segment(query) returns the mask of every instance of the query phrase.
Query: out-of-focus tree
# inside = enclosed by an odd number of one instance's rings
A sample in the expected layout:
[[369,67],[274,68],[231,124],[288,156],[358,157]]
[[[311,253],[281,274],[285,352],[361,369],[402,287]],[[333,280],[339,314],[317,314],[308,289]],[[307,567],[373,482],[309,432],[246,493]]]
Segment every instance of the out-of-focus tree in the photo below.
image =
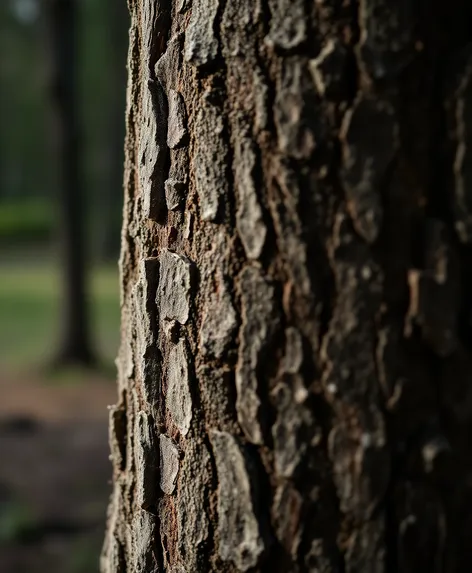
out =
[[57,151],[60,165],[60,250],[63,286],[62,330],[59,351],[57,359],[60,364],[74,363],[91,364],[94,360],[90,337],[86,290],[86,277],[84,227],[85,202],[81,160],[82,156],[81,136],[79,122],[78,57],[78,5],[76,0],[48,0],[46,4],[51,44],[52,79],[51,88],[56,118]]
[[126,84],[127,80],[126,63],[129,17],[126,2],[122,0],[107,0],[106,4],[109,25],[108,30],[108,44],[110,48],[109,77],[109,82],[112,87],[107,106],[109,127],[108,131],[109,145],[107,145],[106,178],[101,199],[103,217],[102,224],[96,227],[100,234],[98,242],[101,257],[106,260],[112,259],[118,255],[121,219],[122,195],[123,182],[122,169],[124,158],[124,146],[125,124]]

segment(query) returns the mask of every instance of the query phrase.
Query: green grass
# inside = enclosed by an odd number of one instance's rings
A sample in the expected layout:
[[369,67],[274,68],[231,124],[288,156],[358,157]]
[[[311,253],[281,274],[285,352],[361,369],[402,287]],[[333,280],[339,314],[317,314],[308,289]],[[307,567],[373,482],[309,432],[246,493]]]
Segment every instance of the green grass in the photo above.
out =
[[[61,303],[60,280],[58,269],[49,261],[8,260],[0,261],[0,366],[15,370],[45,364],[53,357],[59,346],[60,307]],[[116,267],[102,267],[91,270],[91,313],[93,341],[100,359],[109,363],[115,358],[119,337],[119,310],[118,273]]]
[[26,241],[34,241],[46,240],[51,234],[54,228],[54,218],[55,214],[52,206],[43,200],[24,198],[20,200],[4,202],[0,203],[0,244],[12,244]]

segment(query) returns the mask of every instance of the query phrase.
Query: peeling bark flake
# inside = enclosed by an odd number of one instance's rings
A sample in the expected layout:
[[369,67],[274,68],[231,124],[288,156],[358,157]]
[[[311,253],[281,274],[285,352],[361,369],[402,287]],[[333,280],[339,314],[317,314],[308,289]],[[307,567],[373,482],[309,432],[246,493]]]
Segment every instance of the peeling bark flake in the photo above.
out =
[[135,325],[136,341],[136,353],[135,362],[138,382],[141,386],[145,401],[151,406],[155,406],[158,400],[159,382],[161,371],[160,356],[157,349],[155,335],[153,330],[155,326],[154,322],[157,318],[157,310],[155,302],[155,297],[159,272],[159,262],[157,258],[149,258],[139,262],[139,278],[133,290],[134,313],[133,320]]
[[156,519],[154,515],[144,511],[139,511],[134,518],[131,527],[131,541],[130,545],[132,550],[132,557],[131,561],[133,565],[133,572],[138,573],[159,573],[159,567],[155,557]]
[[189,319],[190,305],[191,277],[192,262],[185,257],[165,249],[160,255],[159,284],[157,291],[156,300],[162,321],[167,321],[175,320],[184,325]]
[[236,216],[236,223],[246,254],[249,259],[256,260],[260,257],[263,249],[267,233],[263,218],[263,213],[257,195],[254,177],[254,171],[256,167],[256,158],[254,150],[250,140],[244,137],[240,137],[236,142],[235,157],[235,179],[238,196],[238,204]]
[[171,0],[140,0],[139,4],[133,0],[129,0],[130,4],[135,3],[138,14],[137,20],[140,25],[140,30],[141,46],[140,55],[142,60],[146,65],[144,71],[146,75],[153,72],[151,71],[156,59],[165,46],[170,25]]
[[210,437],[215,457],[218,477],[218,519],[219,555],[223,561],[233,561],[239,571],[246,571],[256,566],[264,550],[264,542],[260,532],[258,520],[255,513],[252,488],[253,482],[249,474],[249,470],[245,452],[235,437],[226,432],[211,430]]
[[185,60],[199,67],[206,66],[214,61],[218,54],[218,40],[215,33],[215,23],[219,6],[219,0],[193,0],[190,21],[186,32],[184,54],[185,52]]
[[139,153],[140,163],[139,168],[142,196],[143,210],[145,217],[159,221],[162,216],[165,203],[164,180],[166,171],[165,167],[168,154],[168,149],[165,138],[167,130],[167,107],[163,90],[159,82],[149,79],[143,84],[142,95],[142,120],[140,124],[139,145]]
[[182,55],[181,50],[183,39],[183,34],[178,34],[170,39],[167,44],[165,52],[160,57],[157,61],[154,68],[155,76],[166,91],[173,89],[175,90],[177,81],[179,74],[178,72],[182,65]]
[[140,411],[136,417],[134,434],[135,442],[136,492],[136,503],[138,507],[147,510],[154,508],[157,499],[158,469],[158,462],[157,445],[154,432],[152,418],[145,411]]
[[173,89],[169,89],[167,94],[168,102],[168,121],[167,144],[170,149],[174,149],[183,143],[187,135],[185,106],[182,95]]
[[175,487],[180,464],[180,453],[178,447],[172,439],[162,433],[159,437],[160,463],[160,487],[163,492],[170,495],[174,492]]
[[173,179],[169,179],[165,181],[165,192],[166,202],[167,208],[171,211],[177,209],[181,204],[183,200],[184,195],[185,185],[183,182]]
[[259,269],[248,265],[241,274],[239,283],[242,305],[242,324],[240,335],[239,356],[236,371],[236,377],[237,399],[236,406],[239,422],[248,439],[255,444],[263,444],[263,434],[261,424],[261,398],[259,394],[258,369],[265,349],[269,345],[277,324],[275,305],[274,299],[275,295],[274,287],[266,281]]
[[188,432],[190,428],[192,417],[192,399],[190,391],[189,370],[189,365],[190,357],[183,338],[170,348],[168,360],[167,385],[166,406],[171,415],[172,420],[179,430],[184,437]]

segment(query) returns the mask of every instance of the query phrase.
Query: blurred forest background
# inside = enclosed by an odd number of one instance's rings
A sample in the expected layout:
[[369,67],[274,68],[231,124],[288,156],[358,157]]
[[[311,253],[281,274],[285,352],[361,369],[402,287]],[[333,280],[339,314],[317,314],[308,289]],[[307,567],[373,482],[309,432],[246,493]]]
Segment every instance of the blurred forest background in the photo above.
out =
[[0,439],[0,572],[44,571],[74,573],[98,571],[98,556],[102,539],[111,471],[108,458],[106,405],[115,402],[114,363],[119,337],[118,261],[122,204],[122,179],[128,14],[125,0],[1,0],[0,9]]

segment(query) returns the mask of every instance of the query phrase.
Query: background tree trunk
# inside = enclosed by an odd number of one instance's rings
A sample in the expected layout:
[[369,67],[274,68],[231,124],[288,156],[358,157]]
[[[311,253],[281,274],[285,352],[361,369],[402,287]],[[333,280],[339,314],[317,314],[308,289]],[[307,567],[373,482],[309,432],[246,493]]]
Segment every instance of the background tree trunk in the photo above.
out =
[[84,229],[84,190],[82,186],[81,151],[79,127],[79,104],[77,63],[78,19],[78,8],[76,0],[49,0],[46,4],[51,33],[53,87],[52,88],[57,121],[57,146],[60,173],[59,188],[60,238],[61,267],[63,283],[63,296],[62,327],[59,351],[56,359],[59,364],[79,363],[88,365],[94,362],[90,339],[88,309],[86,291],[86,275]]
[[122,169],[124,156],[123,144],[125,131],[124,112],[126,105],[125,88],[127,79],[126,66],[127,39],[129,22],[127,7],[125,1],[107,0],[107,10],[109,21],[109,27],[108,31],[112,54],[111,65],[109,71],[110,81],[113,85],[112,96],[108,103],[107,108],[109,129],[108,138],[108,152],[106,156],[107,174],[107,184],[103,191],[100,201],[103,210],[102,214],[104,218],[99,229],[100,257],[104,262],[116,261],[120,246],[120,236],[119,231],[121,218],[123,185]]
[[472,95],[471,4],[465,0],[422,2],[264,0],[249,2],[241,0],[130,0],[131,19],[125,182],[126,191],[121,263],[123,316],[119,369],[119,402],[111,411],[111,442],[115,484],[102,563],[102,571],[236,572],[459,572],[472,563],[471,417],[472,413],[471,359],[472,216],[469,193]]

